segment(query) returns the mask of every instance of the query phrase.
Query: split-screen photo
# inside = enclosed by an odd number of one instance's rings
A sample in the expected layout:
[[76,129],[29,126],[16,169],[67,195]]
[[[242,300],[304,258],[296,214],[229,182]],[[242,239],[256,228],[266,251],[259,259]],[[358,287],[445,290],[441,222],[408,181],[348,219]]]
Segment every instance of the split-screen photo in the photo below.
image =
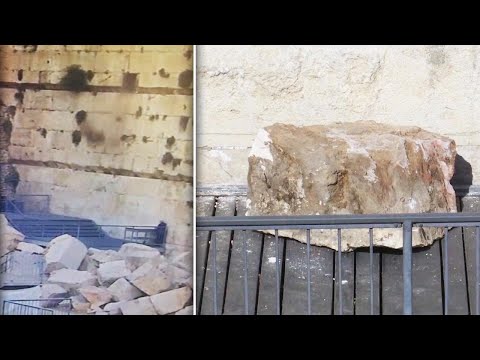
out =
[[1,164],[0,315],[476,315],[480,314],[480,164],[478,159],[480,124],[476,111],[479,47],[470,45],[0,45],[0,158]]

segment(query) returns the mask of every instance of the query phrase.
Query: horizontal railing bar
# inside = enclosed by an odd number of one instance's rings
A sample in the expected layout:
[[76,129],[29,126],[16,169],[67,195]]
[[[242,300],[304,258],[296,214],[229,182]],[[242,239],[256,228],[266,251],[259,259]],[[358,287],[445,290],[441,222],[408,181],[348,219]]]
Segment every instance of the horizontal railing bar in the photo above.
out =
[[362,224],[356,225],[352,224],[330,225],[275,225],[277,226],[267,225],[258,226],[252,225],[236,225],[224,226],[222,225],[205,227],[205,225],[199,228],[197,223],[197,231],[219,231],[226,230],[224,231],[247,230],[272,230],[276,229],[281,230],[309,229],[314,230],[344,229],[359,229],[363,228],[367,229],[372,227],[373,228],[400,228],[402,224]]
[[444,227],[449,226],[462,227],[475,227],[480,226],[480,222],[467,222],[457,223],[446,222],[442,223],[417,223],[413,226],[418,227]]
[[196,222],[196,228],[250,226],[257,227],[261,226],[265,227],[276,228],[280,226],[305,225],[345,225],[374,224],[378,225],[385,224],[400,224],[407,221],[413,224],[418,223],[447,223],[451,224],[460,223],[480,223],[480,213],[406,213],[404,214],[352,214],[330,215],[292,216],[236,216],[220,217],[216,216],[212,217],[197,217]]

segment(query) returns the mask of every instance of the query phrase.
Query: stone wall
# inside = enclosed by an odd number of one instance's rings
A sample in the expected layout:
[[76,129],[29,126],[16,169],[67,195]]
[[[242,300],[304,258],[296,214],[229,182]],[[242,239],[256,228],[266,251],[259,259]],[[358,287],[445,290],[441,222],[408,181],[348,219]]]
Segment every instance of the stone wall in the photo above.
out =
[[389,124],[414,125],[453,138],[458,146],[459,162],[462,168],[461,178],[455,180],[467,184],[480,185],[480,158],[476,155],[480,150],[480,47],[476,46],[199,46],[197,53],[197,162],[197,187],[225,185],[246,185],[248,164],[247,157],[254,138],[259,128],[278,122],[292,123],[298,125],[323,124],[361,120],[373,120]]
[[22,45],[0,46],[0,100],[7,106],[14,106],[13,130],[9,150],[11,160],[19,171],[21,180],[17,192],[23,194],[51,194],[51,212],[91,218],[101,224],[155,225],[164,220],[169,226],[168,242],[192,247],[192,196],[193,152],[192,148],[193,58],[193,46],[162,46],[64,45],[52,46]]

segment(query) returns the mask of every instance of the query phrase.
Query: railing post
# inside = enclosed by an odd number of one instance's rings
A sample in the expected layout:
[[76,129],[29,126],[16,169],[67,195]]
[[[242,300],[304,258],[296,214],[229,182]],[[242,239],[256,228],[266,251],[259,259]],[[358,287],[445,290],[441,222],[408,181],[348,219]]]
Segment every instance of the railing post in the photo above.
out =
[[403,222],[403,272],[404,294],[404,315],[412,315],[412,221],[408,220]]

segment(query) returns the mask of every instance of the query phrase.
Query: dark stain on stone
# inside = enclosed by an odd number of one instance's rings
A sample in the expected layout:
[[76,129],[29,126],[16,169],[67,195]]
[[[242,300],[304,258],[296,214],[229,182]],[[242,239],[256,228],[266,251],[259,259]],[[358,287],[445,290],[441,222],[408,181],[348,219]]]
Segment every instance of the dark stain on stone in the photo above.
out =
[[82,135],[80,131],[79,130],[75,130],[72,134],[72,143],[76,146],[78,146],[81,141],[82,137]]
[[187,105],[185,103],[183,106],[183,110],[186,110],[187,109]]
[[167,115],[163,115],[162,119],[164,122],[167,118]]
[[157,76],[157,72],[153,72],[154,77],[156,74]]
[[189,88],[193,81],[193,71],[191,70],[186,70],[181,73],[180,74],[178,80],[178,86],[182,88]]
[[155,116],[153,115],[152,114],[149,118],[150,121],[154,121],[155,120]]
[[185,58],[190,59],[191,59],[193,54],[193,50],[189,49],[190,50],[185,51],[183,55],[184,55]]
[[156,121],[157,120],[159,119],[159,115],[157,113],[155,116]]
[[183,159],[179,159],[175,158],[172,163],[172,165],[173,169],[174,169],[181,164],[182,160]]
[[193,201],[188,201],[186,202],[188,207],[193,208]]
[[12,122],[8,119],[7,119],[3,122],[2,126],[3,128],[3,132],[9,136],[10,136],[12,132],[13,126]]
[[87,117],[87,112],[83,110],[79,110],[75,115],[75,118],[78,125],[80,125],[84,122],[86,121]]
[[15,117],[16,113],[16,106],[8,106],[6,110],[6,113],[12,117],[13,118]]
[[60,84],[69,90],[73,92],[79,92],[84,91],[88,89],[89,83],[88,75],[87,71],[83,70],[80,65],[70,65],[66,70],[67,72],[60,81]]
[[162,164],[167,165],[165,164],[171,163],[174,159],[173,155],[169,152],[168,152],[164,154],[162,158]]
[[60,130],[60,133],[64,133],[64,130]]
[[119,116],[117,116],[115,120],[118,122],[121,122],[122,120],[123,119]]
[[46,138],[47,132],[48,131],[44,128],[41,128],[37,129],[37,130],[43,138]]
[[18,81],[22,81],[23,79],[23,69],[19,69],[21,70],[18,70],[17,77]]
[[126,143],[128,144],[126,145],[131,145],[136,139],[136,134],[128,135],[125,134],[121,136],[120,140]]
[[128,72],[123,74],[122,84],[122,88],[126,91],[132,93],[136,92],[138,85],[138,74],[136,73],[128,73]]
[[182,116],[180,119],[180,126],[183,132],[184,131],[185,131],[189,121],[189,117],[185,116]]
[[94,79],[95,74],[92,70],[88,70],[86,76],[87,74],[87,79],[89,82],[92,81],[93,77]]
[[167,73],[164,68],[161,68],[159,71],[159,75],[163,78],[168,78],[170,77],[170,73]]
[[96,131],[87,127],[84,131],[84,134],[87,139],[88,143],[92,145],[99,145],[104,143],[105,141],[105,136],[103,132],[101,131]]
[[143,110],[141,106],[140,105],[137,111],[136,110],[135,116],[136,118],[140,118],[142,116]]
[[149,137],[145,136],[143,136],[142,141],[145,143],[147,143],[151,141]]
[[170,148],[175,144],[175,140],[176,140],[174,136],[170,136],[172,137],[167,138],[166,146],[168,149],[172,149]]
[[24,93],[20,91],[14,94],[14,98],[19,104],[23,104],[24,97]]

